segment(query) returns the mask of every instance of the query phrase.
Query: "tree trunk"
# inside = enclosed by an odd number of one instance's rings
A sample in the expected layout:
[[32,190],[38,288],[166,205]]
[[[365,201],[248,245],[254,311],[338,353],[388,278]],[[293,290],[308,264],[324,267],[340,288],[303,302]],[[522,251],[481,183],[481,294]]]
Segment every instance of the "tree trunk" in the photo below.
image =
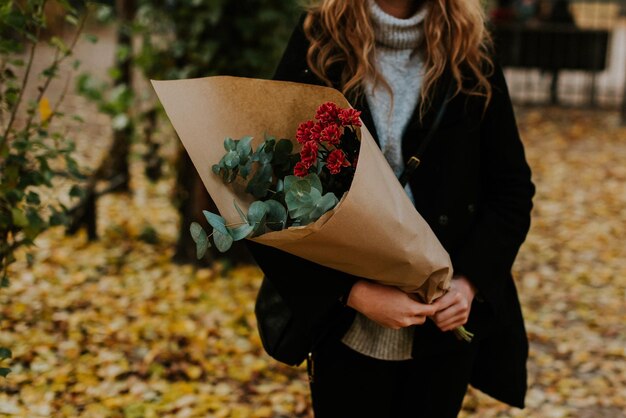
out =
[[[89,241],[97,240],[97,198],[105,193],[114,192],[126,193],[130,191],[129,185],[130,175],[128,159],[134,127],[131,121],[124,129],[114,130],[113,139],[110,151],[101,164],[95,171],[85,187],[84,198],[74,207],[70,210],[71,222],[65,231],[66,235],[73,235],[84,225],[87,229]],[[118,19],[117,40],[117,47],[127,48],[129,52],[121,60],[116,57],[116,66],[120,71],[120,77],[116,80],[115,85],[125,84],[132,90],[132,33],[131,26],[136,10],[134,0],[116,0],[116,11]],[[98,181],[109,181],[109,185],[104,192],[96,193]]]

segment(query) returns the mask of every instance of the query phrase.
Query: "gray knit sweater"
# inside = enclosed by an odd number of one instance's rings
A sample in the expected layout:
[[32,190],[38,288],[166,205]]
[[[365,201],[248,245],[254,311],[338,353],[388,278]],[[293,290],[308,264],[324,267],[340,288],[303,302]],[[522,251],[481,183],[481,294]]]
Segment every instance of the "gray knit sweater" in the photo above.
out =
[[[423,7],[408,19],[400,19],[392,16],[383,11],[374,0],[367,0],[375,33],[376,46],[375,63],[379,72],[392,89],[393,97],[382,83],[375,83],[371,80],[365,80],[364,84],[366,97],[378,135],[381,150],[397,176],[402,172],[404,165],[401,149],[401,138],[417,104],[423,76],[422,60],[418,50],[422,34],[422,25],[427,9]],[[357,312],[354,321],[342,339],[343,343],[355,350],[370,357],[386,360],[403,360],[411,358],[414,330],[414,326],[402,328],[396,330],[384,327]],[[408,185],[405,189],[409,197],[413,202],[413,197]]]

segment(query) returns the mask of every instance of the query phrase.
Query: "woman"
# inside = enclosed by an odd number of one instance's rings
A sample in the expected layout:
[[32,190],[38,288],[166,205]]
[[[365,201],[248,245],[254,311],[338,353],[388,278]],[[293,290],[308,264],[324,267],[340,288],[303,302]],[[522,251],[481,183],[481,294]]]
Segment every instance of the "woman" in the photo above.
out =
[[[376,284],[247,240],[248,246],[264,273],[293,311],[293,320],[312,342],[322,341],[313,351],[312,401],[316,417],[420,417],[444,418],[457,416],[468,384],[514,406],[524,407],[528,345],[518,298],[511,274],[512,264],[529,228],[534,188],[502,71],[494,62],[479,0],[322,0],[305,14],[294,31],[275,74],[275,79],[331,86],[341,90],[362,113],[362,119],[395,171],[399,175],[433,122],[451,81],[455,88],[440,125],[417,171],[410,178],[406,191],[451,256],[455,274],[450,292],[431,305],[421,304],[397,288]],[[450,331],[461,324],[476,334],[471,344],[457,340]]]

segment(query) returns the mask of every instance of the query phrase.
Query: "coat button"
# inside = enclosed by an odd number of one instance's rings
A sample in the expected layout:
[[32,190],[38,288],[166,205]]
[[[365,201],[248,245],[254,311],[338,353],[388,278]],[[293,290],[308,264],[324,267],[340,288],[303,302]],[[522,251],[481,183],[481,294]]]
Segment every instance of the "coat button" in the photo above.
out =
[[303,71],[304,74],[309,74],[310,71],[309,68],[305,68]]
[[444,215],[440,215],[438,219],[439,224],[443,226],[447,225],[448,223],[448,216]]
[[468,212],[470,213],[474,213],[476,209],[475,205],[473,204],[469,204],[467,207]]

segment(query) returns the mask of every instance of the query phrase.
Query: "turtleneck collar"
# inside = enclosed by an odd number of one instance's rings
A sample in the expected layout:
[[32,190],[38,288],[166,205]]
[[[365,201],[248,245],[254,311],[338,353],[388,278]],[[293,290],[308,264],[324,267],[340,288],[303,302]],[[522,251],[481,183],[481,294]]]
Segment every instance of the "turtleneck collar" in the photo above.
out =
[[420,8],[413,16],[405,19],[400,19],[389,14],[382,10],[375,0],[367,0],[371,19],[374,27],[376,43],[389,48],[398,49],[413,49],[419,46],[422,32],[421,25],[427,13],[427,8],[423,4]]

